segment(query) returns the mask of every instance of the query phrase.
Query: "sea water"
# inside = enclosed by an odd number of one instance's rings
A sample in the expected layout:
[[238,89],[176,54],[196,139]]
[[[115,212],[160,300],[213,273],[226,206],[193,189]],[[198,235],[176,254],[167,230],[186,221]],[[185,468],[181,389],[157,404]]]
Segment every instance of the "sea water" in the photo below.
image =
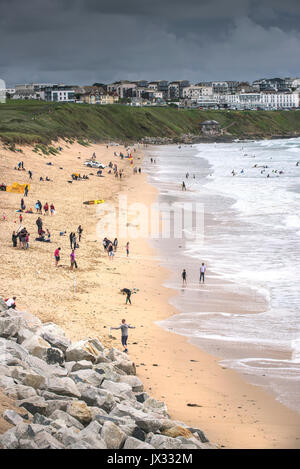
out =
[[[299,324],[300,288],[300,162],[300,139],[286,139],[224,143],[155,147],[149,152],[145,166],[150,181],[159,188],[159,202],[193,201],[203,203],[204,215],[210,215],[204,226],[204,240],[188,239],[183,242],[155,241],[160,251],[162,262],[173,271],[166,285],[178,290],[180,294],[170,301],[177,307],[178,314],[160,323],[163,327],[188,337],[191,342],[208,351],[215,353],[222,358],[222,365],[237,369],[254,384],[262,385],[274,393],[279,401],[300,412],[300,329]],[[239,311],[233,312],[227,300],[215,310],[204,311],[201,305],[201,295],[213,295],[216,288],[232,298],[242,292],[247,292],[253,306],[256,297],[264,296],[266,305],[263,311],[256,314],[247,312],[247,304]],[[207,269],[206,284],[200,288],[198,273],[201,262],[205,262]],[[188,267],[188,286],[182,290],[179,264]],[[182,180],[186,183],[187,191],[181,191]],[[156,163],[150,163],[150,157],[156,159]]]

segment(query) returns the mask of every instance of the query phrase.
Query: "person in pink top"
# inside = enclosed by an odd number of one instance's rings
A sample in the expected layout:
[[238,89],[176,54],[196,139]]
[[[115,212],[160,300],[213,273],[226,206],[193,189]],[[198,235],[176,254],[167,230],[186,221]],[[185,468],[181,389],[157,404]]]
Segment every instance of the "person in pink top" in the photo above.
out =
[[58,267],[58,263],[60,260],[60,253],[61,249],[60,247],[56,249],[54,253],[54,255],[56,263],[56,267]]
[[73,248],[72,251],[70,255],[70,263],[71,261],[70,269],[73,270],[74,264],[76,269],[77,269],[77,264],[75,258],[75,251]]

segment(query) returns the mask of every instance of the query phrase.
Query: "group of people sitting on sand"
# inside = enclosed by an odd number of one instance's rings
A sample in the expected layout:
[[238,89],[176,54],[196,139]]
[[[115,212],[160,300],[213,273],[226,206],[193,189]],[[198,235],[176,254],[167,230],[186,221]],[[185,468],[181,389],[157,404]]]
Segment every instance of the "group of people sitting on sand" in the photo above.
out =
[[43,222],[41,218],[39,216],[36,221],[37,228],[38,232],[38,237],[34,240],[42,242],[51,242],[51,235],[48,229],[44,230],[43,227]]

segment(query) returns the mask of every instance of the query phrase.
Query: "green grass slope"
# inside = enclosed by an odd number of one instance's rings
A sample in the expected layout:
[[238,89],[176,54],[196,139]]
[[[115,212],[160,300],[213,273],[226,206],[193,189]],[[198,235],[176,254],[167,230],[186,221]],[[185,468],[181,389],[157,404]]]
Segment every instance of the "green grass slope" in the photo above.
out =
[[140,108],[121,105],[109,105],[105,106],[93,105],[47,103],[36,101],[16,101],[10,100],[4,104],[0,104],[0,138],[4,143],[27,144],[39,143],[47,145],[59,138],[82,138],[99,141],[115,140],[124,142],[135,141],[145,137],[164,137],[175,138],[185,134],[199,135],[199,123],[210,118],[219,121],[226,133],[238,138],[253,137],[287,136],[300,134],[300,111],[224,111],[211,111],[179,109],[168,107],[154,108],[146,107]]

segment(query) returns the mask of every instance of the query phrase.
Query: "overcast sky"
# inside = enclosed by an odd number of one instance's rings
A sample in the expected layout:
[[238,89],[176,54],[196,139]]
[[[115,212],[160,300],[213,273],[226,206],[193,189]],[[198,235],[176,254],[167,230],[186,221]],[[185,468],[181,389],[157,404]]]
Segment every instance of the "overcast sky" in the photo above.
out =
[[158,79],[172,80],[187,79],[193,83],[211,80],[253,80],[261,77],[288,76],[300,76],[299,64],[300,40],[300,0],[116,0],[0,0],[0,77],[6,81],[7,86],[27,82],[47,82],[77,84],[91,84],[96,81],[107,83],[120,79],[136,80],[141,79],[153,80]]

